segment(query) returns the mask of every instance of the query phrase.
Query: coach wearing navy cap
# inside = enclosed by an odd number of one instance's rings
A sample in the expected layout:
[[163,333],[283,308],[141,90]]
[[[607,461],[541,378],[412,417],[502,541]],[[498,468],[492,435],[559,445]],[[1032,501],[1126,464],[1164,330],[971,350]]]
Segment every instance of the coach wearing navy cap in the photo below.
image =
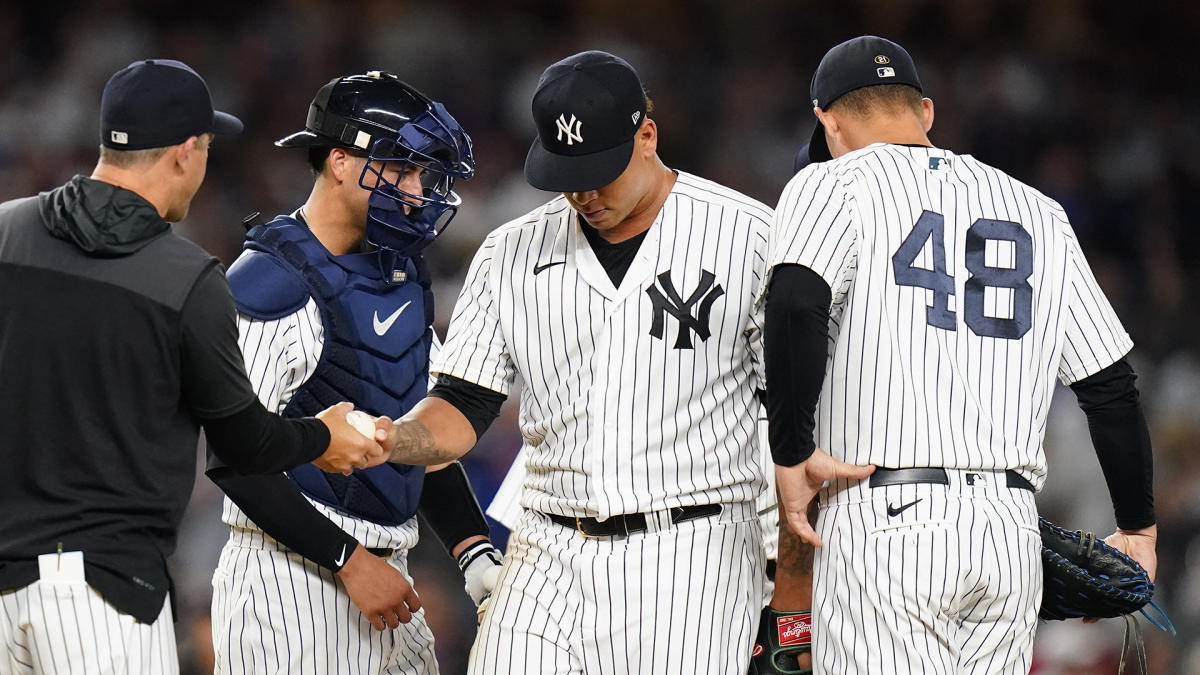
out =
[[166,559],[173,551],[178,525],[193,486],[199,428],[204,425],[212,452],[242,471],[274,472],[316,460],[322,468],[346,472],[382,460],[381,449],[349,426],[343,409],[330,408],[319,419],[287,420],[268,413],[255,395],[244,371],[230,289],[216,259],[170,230],[169,222],[183,219],[205,175],[209,143],[215,134],[235,134],[243,127],[237,118],[214,110],[206,84],[196,72],[178,61],[145,59],[116,72],[103,90],[100,159],[91,177],[77,176],[54,190],[0,204],[0,411],[0,492],[4,497],[4,517],[0,521],[0,608],[18,630],[0,630],[0,651],[36,672],[178,673]]

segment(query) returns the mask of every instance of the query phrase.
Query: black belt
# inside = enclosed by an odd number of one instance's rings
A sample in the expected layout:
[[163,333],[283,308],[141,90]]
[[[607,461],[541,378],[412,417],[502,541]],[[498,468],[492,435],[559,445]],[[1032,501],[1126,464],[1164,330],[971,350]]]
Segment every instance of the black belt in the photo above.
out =
[[[642,513],[616,515],[604,520],[587,517],[583,518],[544,513],[550,520],[561,525],[578,531],[588,537],[601,537],[624,536],[648,530],[646,515]],[[719,514],[723,510],[720,504],[703,505],[669,508],[670,518],[673,525],[690,520]]]
[[366,548],[367,552],[377,557],[388,559],[390,559],[397,549],[388,548]]
[[[877,467],[870,477],[869,484],[872,488],[890,485],[925,483],[948,485],[949,481],[948,475],[945,469],[933,467],[892,469]],[[1031,491],[1035,491],[1033,485],[1019,473],[1011,469],[1005,471],[1006,487]],[[964,477],[969,486],[973,484],[973,475],[982,477],[983,472],[975,473],[964,471]]]

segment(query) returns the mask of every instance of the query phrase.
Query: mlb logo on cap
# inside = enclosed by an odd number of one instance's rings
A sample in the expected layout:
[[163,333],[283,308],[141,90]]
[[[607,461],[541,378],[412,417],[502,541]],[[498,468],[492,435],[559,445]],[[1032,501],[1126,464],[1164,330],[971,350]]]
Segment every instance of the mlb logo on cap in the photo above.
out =
[[[843,42],[830,49],[821,60],[811,82],[810,95],[814,107],[826,110],[839,98],[855,90],[871,86],[901,84],[923,91],[914,62],[906,50],[898,44],[881,37],[866,35]],[[825,139],[823,127],[818,123],[809,142],[810,161],[825,161],[831,158]]]
[[108,81],[102,93],[100,121],[102,145],[120,150],[137,150],[174,145],[204,133],[235,134],[241,132],[243,125],[237,117],[214,109],[206,83],[193,69],[179,61],[166,59],[146,59],[134,62],[114,74]]

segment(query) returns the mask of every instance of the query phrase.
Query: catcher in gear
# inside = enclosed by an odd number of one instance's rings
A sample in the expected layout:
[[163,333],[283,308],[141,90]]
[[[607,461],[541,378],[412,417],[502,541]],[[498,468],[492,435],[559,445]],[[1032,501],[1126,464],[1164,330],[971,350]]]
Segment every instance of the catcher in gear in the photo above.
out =
[[[348,399],[365,412],[400,416],[424,396],[429,386],[428,364],[437,347],[430,273],[422,253],[447,226],[461,203],[453,185],[474,173],[471,140],[445,108],[390,73],[373,71],[333,79],[319,89],[310,107],[305,128],[275,143],[306,153],[315,181],[304,206],[249,230],[244,252],[230,268],[229,277],[237,307],[240,341],[258,396],[268,408],[289,418],[321,405],[321,401]],[[437,673],[432,637],[407,570],[407,551],[416,543],[418,511],[460,564],[470,596],[479,604],[495,583],[501,557],[487,540],[488,528],[460,464],[429,468],[390,463],[346,476],[305,469],[251,478],[215,465],[208,472],[228,495],[223,515],[231,534],[214,577],[212,624],[218,672],[254,672]],[[287,625],[290,639],[275,643],[260,636]]]

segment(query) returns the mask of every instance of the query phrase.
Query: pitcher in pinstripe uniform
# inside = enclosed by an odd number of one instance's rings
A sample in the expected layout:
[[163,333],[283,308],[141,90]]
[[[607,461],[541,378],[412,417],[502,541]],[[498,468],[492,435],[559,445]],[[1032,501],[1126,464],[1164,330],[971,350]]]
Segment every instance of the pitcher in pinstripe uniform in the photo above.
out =
[[[783,190],[771,235],[765,337],[771,443],[784,512],[796,532],[815,545],[814,651],[817,673],[1024,673],[1029,671],[1043,577],[1034,493],[1047,477],[1042,440],[1055,377],[1072,387],[1089,420],[1092,439],[1113,499],[1117,531],[1108,541],[1142,563],[1153,578],[1156,560],[1150,440],[1126,356],[1133,345],[1092,275],[1064,210],[1050,198],[972,157],[933,147],[927,136],[934,117],[909,53],[889,40],[866,35],[835,46],[822,59],[810,86],[818,126],[810,150],[820,162],[800,172]],[[802,514],[819,490],[820,513],[815,532]]]
[[[427,393],[429,358],[434,347],[432,293],[422,254],[459,206],[452,184],[473,174],[470,140],[445,109],[390,73],[376,71],[333,79],[317,92],[305,128],[276,144],[306,149],[315,180],[309,200],[295,212],[250,229],[244,253],[230,268],[242,350],[259,398],[269,410],[293,417],[328,400],[346,398],[370,414],[402,414]],[[423,467],[387,464],[347,476],[303,468],[274,476],[243,476],[215,464],[208,473],[227,493],[223,517],[231,532],[214,577],[212,625],[218,673],[437,673],[432,636],[407,572],[407,551],[417,542],[417,506],[449,551],[458,555],[477,603],[498,574],[499,555],[486,539],[487,526],[458,463],[425,473]]]
[[471,652],[470,673],[746,673],[765,580],[762,535],[754,504],[764,485],[756,431],[761,381],[760,316],[755,313],[771,211],[762,204],[721,185],[666,167],[656,154],[658,131],[640,80],[628,62],[594,50],[552,64],[543,74],[532,104],[538,132],[525,164],[526,178],[536,187],[563,194],[492,232],[477,252],[455,310],[431,395],[395,424],[381,419],[380,432],[394,460],[425,464],[448,461],[470,450],[482,428],[480,410],[495,410],[519,379],[522,383],[520,422],[527,474],[519,501],[524,508],[509,543],[503,569]]

